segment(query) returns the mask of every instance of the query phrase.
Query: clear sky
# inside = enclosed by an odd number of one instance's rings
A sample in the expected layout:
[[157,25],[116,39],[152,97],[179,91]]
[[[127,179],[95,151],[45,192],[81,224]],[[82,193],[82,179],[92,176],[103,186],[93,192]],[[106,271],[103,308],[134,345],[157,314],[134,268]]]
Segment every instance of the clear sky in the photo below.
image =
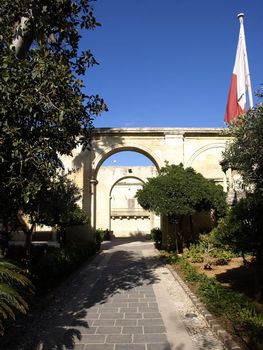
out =
[[241,12],[246,13],[244,22],[253,92],[257,91],[263,81],[263,37],[262,33],[263,13],[263,0],[118,0],[97,0],[94,4],[96,18],[103,26],[85,34],[82,41],[83,48],[91,49],[100,65],[88,70],[84,79],[88,94],[98,94],[104,98],[109,108],[109,112],[103,114],[95,120],[95,127],[224,127],[223,119],[235,56],[239,30],[239,22],[235,15]]

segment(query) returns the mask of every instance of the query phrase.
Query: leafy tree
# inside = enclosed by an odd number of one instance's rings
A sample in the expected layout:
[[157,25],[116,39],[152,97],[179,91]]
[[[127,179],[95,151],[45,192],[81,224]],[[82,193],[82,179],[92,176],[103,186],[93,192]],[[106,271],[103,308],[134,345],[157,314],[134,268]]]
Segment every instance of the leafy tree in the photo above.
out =
[[257,261],[262,261],[263,257],[262,255],[263,251],[263,234],[262,236],[263,218],[262,214],[263,208],[263,198],[260,200],[253,196],[248,196],[247,198],[243,198],[234,206],[229,210],[228,214],[215,230],[216,234],[216,240],[222,243],[226,246],[230,246],[236,253],[242,252],[243,257],[245,253],[251,253],[256,257]]
[[65,228],[69,226],[77,225],[88,224],[89,221],[86,213],[78,206],[77,202],[81,197],[80,192],[76,185],[69,180],[66,176],[61,176],[55,187],[52,188],[54,189],[45,193],[46,194],[41,194],[41,198],[39,201],[39,205],[38,209],[34,218],[34,222],[41,225],[46,225],[51,226],[56,228],[59,235],[61,245],[65,245]]
[[103,100],[98,95],[90,96],[83,93],[83,82],[79,77],[85,74],[86,68],[98,64],[89,50],[79,51],[80,31],[92,29],[99,25],[94,17],[90,0],[2,0],[0,8],[0,163],[0,202],[7,204],[0,206],[0,215],[15,222],[17,217],[23,222],[23,215],[30,214],[29,207],[33,209],[33,215],[39,204],[40,194],[55,186],[58,174],[63,165],[60,159],[60,155],[70,155],[73,149],[79,144],[88,147],[90,139],[93,119],[107,108]]
[[230,248],[239,254],[241,252],[245,263],[246,262],[245,255],[246,253],[251,254],[255,257],[255,264],[253,264],[254,276],[254,288],[256,299],[259,300],[263,298],[263,281],[262,274],[263,252],[263,237],[262,232],[263,222],[263,218],[262,214],[263,210],[263,199],[253,195],[249,195],[247,198],[243,198],[232,207],[224,219],[220,221],[214,232],[216,242]]
[[[191,215],[199,211],[215,209],[218,216],[223,215],[225,211],[226,207],[225,195],[221,187],[206,179],[200,174],[195,172],[195,170],[191,168],[184,169],[181,163],[179,166],[166,164],[166,166],[160,169],[159,176],[149,179],[142,189],[137,192],[136,196],[140,205],[145,209],[153,212],[158,215],[163,215],[168,216],[170,223],[178,222],[180,227],[183,217]],[[176,239],[178,249],[181,250],[183,241],[183,233],[178,230]]]
[[229,168],[236,169],[242,176],[244,183],[244,185],[261,195],[263,188],[263,153],[260,151],[263,147],[263,106],[261,105],[256,108],[249,110],[245,116],[239,117],[236,123],[230,126],[226,134],[233,137],[233,141],[228,144],[224,153],[222,165],[225,169]]
[[15,313],[18,312],[25,313],[28,309],[28,305],[23,296],[22,295],[23,293],[28,292],[33,293],[34,288],[28,278],[24,276],[21,269],[15,265],[7,261],[0,259],[0,334],[3,334],[4,328],[3,324],[3,320],[10,318],[15,320]]
[[231,245],[234,249],[239,249],[244,252],[252,252],[256,257],[256,261],[260,264],[262,263],[263,247],[262,234],[263,186],[263,153],[261,152],[263,145],[263,106],[261,105],[253,109],[249,110],[245,116],[239,118],[236,123],[231,126],[228,131],[228,135],[232,136],[233,140],[228,145],[223,155],[223,167],[235,169],[241,174],[244,184],[244,189],[247,193],[247,198],[240,201],[231,211],[227,219],[229,223],[227,231],[221,230],[222,238],[225,244]]

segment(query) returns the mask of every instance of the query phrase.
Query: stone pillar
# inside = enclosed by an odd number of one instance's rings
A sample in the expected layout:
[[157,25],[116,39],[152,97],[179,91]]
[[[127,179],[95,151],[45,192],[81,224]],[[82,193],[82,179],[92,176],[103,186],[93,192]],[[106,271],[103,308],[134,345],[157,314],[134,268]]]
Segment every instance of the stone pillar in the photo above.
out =
[[174,133],[175,132],[165,133],[165,143],[163,146],[165,152],[164,156],[167,161],[171,164],[177,164],[181,163],[184,165],[185,162],[184,157],[184,138],[182,134]]
[[111,204],[112,196],[109,196],[109,223],[108,228],[109,226],[109,231],[111,231]]
[[98,183],[99,182],[95,179],[91,179],[90,181],[90,185],[91,189],[90,194],[91,198],[90,196],[91,210],[90,215],[91,225],[95,230],[96,228],[96,186]]

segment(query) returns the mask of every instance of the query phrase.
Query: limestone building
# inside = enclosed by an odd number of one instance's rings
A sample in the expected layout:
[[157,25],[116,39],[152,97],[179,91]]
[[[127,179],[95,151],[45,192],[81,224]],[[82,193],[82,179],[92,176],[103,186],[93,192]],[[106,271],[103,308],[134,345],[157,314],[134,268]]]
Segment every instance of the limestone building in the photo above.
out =
[[[89,214],[92,226],[97,228],[110,229],[118,236],[136,235],[148,233],[152,227],[160,226],[160,222],[158,218],[140,208],[134,197],[135,193],[149,177],[156,175],[158,171],[167,161],[171,164],[177,164],[181,163],[186,167],[190,166],[208,178],[223,186],[226,192],[231,186],[231,174],[222,172],[220,162],[225,146],[229,139],[222,133],[223,129],[213,128],[104,128],[94,130],[91,150],[83,152],[79,149],[74,150],[72,157],[62,159],[67,169],[76,169],[73,178],[82,191],[81,207]],[[104,167],[103,163],[110,156],[121,151],[133,151],[141,153],[152,161],[153,167]]]

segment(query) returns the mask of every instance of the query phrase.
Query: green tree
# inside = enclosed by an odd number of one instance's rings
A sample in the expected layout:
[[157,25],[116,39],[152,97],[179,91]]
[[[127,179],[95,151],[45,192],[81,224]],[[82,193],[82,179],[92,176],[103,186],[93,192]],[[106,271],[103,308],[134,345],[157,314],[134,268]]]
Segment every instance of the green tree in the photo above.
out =
[[247,253],[253,254],[258,262],[262,262],[263,242],[262,228],[263,226],[263,218],[262,214],[263,210],[263,198],[260,199],[253,196],[248,196],[247,198],[243,198],[234,206],[229,210],[228,214],[218,226],[215,230],[216,234],[216,240],[221,243],[232,248],[235,252],[244,254]]
[[[183,217],[192,215],[199,211],[205,210],[206,211],[213,209],[216,211],[216,215],[220,216],[224,215],[226,208],[225,196],[222,187],[216,185],[212,182],[204,178],[201,174],[197,173],[191,168],[184,169],[182,165],[167,165],[161,168],[157,177],[149,179],[142,189],[137,192],[136,196],[140,205],[145,209],[153,212],[158,215],[167,215],[171,223],[179,221],[179,228]],[[179,230],[176,238],[177,242],[177,246],[181,251],[183,240],[183,232]]]
[[52,190],[40,194],[38,210],[35,213],[33,221],[35,224],[51,226],[56,228],[60,238],[60,242],[63,247],[66,242],[65,239],[65,231],[66,227],[70,226],[88,224],[89,220],[86,213],[79,206],[77,202],[81,197],[78,187],[65,176],[61,176]]
[[252,252],[256,257],[257,263],[262,263],[263,248],[262,233],[263,188],[263,154],[261,150],[263,146],[263,105],[259,106],[248,111],[246,115],[239,118],[236,123],[229,127],[228,134],[234,138],[228,145],[223,155],[222,167],[235,169],[241,174],[244,184],[244,189],[248,197],[240,201],[231,211],[227,219],[229,222],[227,232],[222,232],[222,238],[225,243],[244,252]]
[[255,284],[255,291],[257,299],[261,299],[263,295],[262,284],[263,242],[262,233],[263,221],[262,217],[263,205],[263,155],[261,151],[263,144],[263,106],[260,105],[250,110],[243,116],[238,119],[236,123],[229,127],[227,133],[234,138],[229,144],[224,152],[222,165],[225,169],[230,168],[237,170],[242,176],[244,187],[247,197],[239,201],[230,211],[223,222],[218,226],[217,233],[217,237],[223,244],[227,245],[236,250],[240,250],[243,254],[248,253],[252,253],[255,257],[255,264],[254,268],[255,274],[254,278]]
[[103,100],[97,95],[88,96],[83,91],[84,86],[80,76],[85,74],[86,68],[98,64],[89,50],[81,52],[79,48],[81,34],[84,30],[93,29],[99,25],[94,17],[90,0],[2,0],[0,7],[0,161],[0,202],[7,204],[0,206],[0,215],[8,220],[16,221],[17,217],[22,218],[24,214],[29,214],[29,208],[35,211],[39,204],[40,194],[48,191],[56,181],[59,171],[64,168],[59,156],[69,155],[78,144],[88,147],[91,135],[93,119],[107,108]]
[[246,198],[242,198],[231,208],[226,216],[218,225],[214,231],[215,239],[218,243],[239,253],[241,252],[245,263],[246,261],[245,254],[252,254],[255,258],[255,263],[251,266],[254,272],[254,292],[257,300],[262,300],[263,294],[263,281],[262,274],[263,252],[263,237],[262,232],[263,222],[263,218],[262,214],[263,210],[263,198],[254,195],[250,195]]
[[263,189],[263,154],[261,150],[263,146],[263,106],[260,105],[256,108],[249,110],[245,116],[239,117],[236,123],[230,126],[226,133],[228,136],[233,137],[233,141],[229,142],[223,155],[222,167],[226,169],[231,168],[237,170],[242,176],[244,183],[244,185],[255,193],[256,192],[261,196]]

